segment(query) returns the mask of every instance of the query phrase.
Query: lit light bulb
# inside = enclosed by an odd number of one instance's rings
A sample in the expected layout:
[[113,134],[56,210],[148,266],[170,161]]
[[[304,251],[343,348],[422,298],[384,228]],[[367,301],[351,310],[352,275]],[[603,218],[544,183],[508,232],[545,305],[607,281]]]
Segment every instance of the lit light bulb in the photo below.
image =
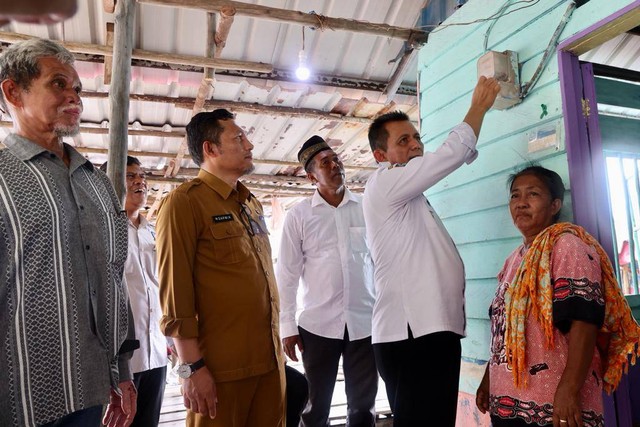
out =
[[299,80],[306,80],[310,77],[311,73],[310,69],[306,66],[306,55],[303,49],[299,53],[299,65],[295,72],[296,76]]

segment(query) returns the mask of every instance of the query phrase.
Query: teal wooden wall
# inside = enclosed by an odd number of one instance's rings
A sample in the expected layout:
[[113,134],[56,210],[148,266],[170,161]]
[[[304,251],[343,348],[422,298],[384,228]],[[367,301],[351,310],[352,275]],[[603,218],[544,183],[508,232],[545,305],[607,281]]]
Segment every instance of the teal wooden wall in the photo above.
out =
[[[489,341],[488,307],[496,287],[496,276],[508,254],[521,243],[521,238],[508,213],[506,181],[509,174],[531,161],[558,171],[570,190],[567,159],[564,144],[564,127],[557,59],[555,53],[537,84],[522,103],[506,111],[491,111],[487,114],[478,145],[480,156],[473,164],[464,166],[427,192],[430,201],[440,215],[458,247],[466,265],[468,336],[463,342],[463,368],[461,382],[461,392],[474,393],[483,370],[479,369],[488,357]],[[440,144],[451,128],[462,120],[469,105],[473,88],[477,79],[476,62],[483,53],[484,36],[491,22],[483,22],[470,25],[451,26],[432,33],[427,44],[420,50],[418,70],[421,112],[421,133],[427,150],[433,150]],[[488,50],[513,50],[518,52],[523,83],[530,80],[552,35],[567,7],[567,0],[542,0],[535,5],[502,17],[493,27],[488,40]],[[566,39],[629,4],[632,0],[592,0],[575,11],[560,39]],[[503,5],[504,1],[486,0],[470,0],[443,24],[468,22],[491,16]],[[530,133],[546,128],[555,128],[559,143],[557,148],[549,148],[532,153],[527,152]],[[565,196],[564,219],[571,220],[570,191]],[[522,2],[510,9],[521,7]]]

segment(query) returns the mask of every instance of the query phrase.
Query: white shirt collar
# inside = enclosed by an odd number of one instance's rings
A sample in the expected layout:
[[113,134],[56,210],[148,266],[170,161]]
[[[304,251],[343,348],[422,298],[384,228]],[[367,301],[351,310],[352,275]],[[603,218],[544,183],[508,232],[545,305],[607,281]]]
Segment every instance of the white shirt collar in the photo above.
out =
[[[338,206],[338,208],[344,206],[350,201],[357,202],[358,204],[359,200],[355,194],[351,192],[348,188],[345,187],[345,193],[343,198],[341,202]],[[320,194],[317,188],[312,197],[311,202],[311,206],[314,207],[321,205],[332,206],[328,204],[324,198]]]

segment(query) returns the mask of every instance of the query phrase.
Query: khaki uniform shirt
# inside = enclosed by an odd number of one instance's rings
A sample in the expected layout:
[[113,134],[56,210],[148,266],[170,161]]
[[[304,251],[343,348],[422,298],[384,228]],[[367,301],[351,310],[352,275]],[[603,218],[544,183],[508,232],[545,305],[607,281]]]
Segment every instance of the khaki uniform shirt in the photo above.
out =
[[207,366],[217,382],[232,381],[263,374],[283,366],[284,361],[279,335],[279,303],[271,256],[271,251],[261,205],[243,184],[237,183],[237,191],[212,174],[201,169],[197,178],[180,186],[166,197],[160,206],[156,225],[161,305],[163,312],[161,327],[165,335],[180,338],[197,338]]

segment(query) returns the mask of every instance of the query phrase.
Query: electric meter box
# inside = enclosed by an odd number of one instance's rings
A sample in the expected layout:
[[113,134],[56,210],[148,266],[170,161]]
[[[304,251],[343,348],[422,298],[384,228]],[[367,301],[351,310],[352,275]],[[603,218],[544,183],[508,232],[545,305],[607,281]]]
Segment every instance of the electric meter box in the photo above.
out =
[[495,78],[499,83],[501,89],[492,108],[500,110],[507,109],[521,102],[520,93],[520,81],[518,59],[517,52],[507,50],[503,52],[489,51],[479,58],[477,65],[478,78],[482,76]]

